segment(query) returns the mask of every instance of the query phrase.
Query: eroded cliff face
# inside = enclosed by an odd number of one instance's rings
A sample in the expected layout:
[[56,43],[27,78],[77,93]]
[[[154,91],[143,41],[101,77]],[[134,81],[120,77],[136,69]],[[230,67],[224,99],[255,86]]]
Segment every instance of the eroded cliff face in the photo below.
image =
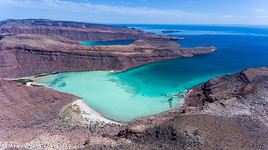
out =
[[176,43],[171,41],[160,39],[155,39],[153,40],[145,38],[140,40],[136,40],[133,44],[124,46],[103,46],[91,47],[83,46],[78,42],[61,37],[32,34],[18,34],[20,35],[7,36],[0,40],[0,59],[1,63],[0,78],[11,78],[29,76],[45,73],[62,72],[66,71],[99,70],[111,70],[120,71],[157,61],[181,57],[190,57],[196,55],[206,54],[214,51],[213,47],[186,48],[182,48]]
[[[169,59],[181,57],[191,57],[191,56],[211,53],[215,50],[213,47],[181,48],[179,44],[169,40],[177,40],[180,38],[161,35],[157,35],[139,30],[107,25],[93,24],[77,22],[59,21],[55,21],[40,19],[27,19],[23,20],[8,20],[0,22],[0,63],[0,78],[12,78],[36,75],[38,74],[71,71],[83,71],[108,70],[121,71],[149,63]],[[129,39],[136,40],[133,44],[122,46],[106,46],[88,47],[80,45],[80,41],[87,40],[101,41],[118,40],[124,40]]]
[[131,39],[135,40],[141,37],[159,38],[164,39],[173,39],[175,40],[179,38],[174,37],[155,35],[154,34],[135,29],[130,29],[126,27],[113,26],[109,25],[95,24],[78,22],[64,21],[55,21],[43,19],[26,19],[22,20],[8,20],[0,22],[0,34],[38,34],[52,36],[59,36],[67,38],[72,40],[81,41],[91,40],[98,41],[121,40]]

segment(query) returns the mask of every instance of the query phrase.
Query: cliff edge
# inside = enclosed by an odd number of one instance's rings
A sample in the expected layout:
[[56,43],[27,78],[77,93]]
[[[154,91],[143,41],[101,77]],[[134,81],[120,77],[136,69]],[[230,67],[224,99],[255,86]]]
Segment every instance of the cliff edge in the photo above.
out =
[[[212,47],[182,48],[178,43],[171,40],[177,38],[162,35],[158,35],[124,27],[119,27],[106,25],[90,24],[74,22],[55,21],[45,20],[8,20],[0,23],[0,32],[2,36],[0,40],[0,78],[15,78],[36,75],[46,73],[73,71],[86,71],[107,70],[122,71],[142,65],[158,61],[183,57],[191,57],[197,55],[212,53],[216,48]],[[80,44],[81,40],[121,40],[123,39],[133,39],[134,43],[127,45],[96,46],[94,47],[84,46]]]

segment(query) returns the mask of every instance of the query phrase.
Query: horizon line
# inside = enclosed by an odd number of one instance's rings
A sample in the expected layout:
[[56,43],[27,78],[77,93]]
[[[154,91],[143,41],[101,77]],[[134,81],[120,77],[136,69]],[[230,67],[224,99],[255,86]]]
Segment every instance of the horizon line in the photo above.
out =
[[127,24],[121,23],[117,23],[99,22],[90,22],[86,21],[72,20],[54,19],[42,18],[10,18],[6,19],[0,19],[0,22],[2,22],[10,20],[42,20],[59,21],[66,21],[71,22],[84,23],[95,24],[112,25],[193,25],[200,26],[204,25],[213,26],[259,26],[268,27],[268,24],[229,24],[225,23],[227,24],[207,23],[164,23],[166,24],[160,23],[125,23]]

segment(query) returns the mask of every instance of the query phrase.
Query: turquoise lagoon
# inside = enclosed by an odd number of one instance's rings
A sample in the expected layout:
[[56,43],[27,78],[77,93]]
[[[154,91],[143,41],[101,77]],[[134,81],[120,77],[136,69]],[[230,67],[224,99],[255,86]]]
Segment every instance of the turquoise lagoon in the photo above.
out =
[[94,47],[95,46],[100,46],[115,45],[128,45],[133,43],[135,41],[133,40],[116,40],[112,41],[82,41],[81,43],[82,45]]
[[268,66],[268,28],[264,27],[256,27],[248,26],[240,27],[236,26],[232,27],[220,26],[195,26],[185,25],[181,26],[169,25],[131,25],[131,27],[140,28],[150,32],[161,33],[162,30],[178,30],[183,31],[175,34],[175,36],[181,36],[186,39],[177,41],[185,47],[202,46],[207,46],[212,45],[217,47],[217,51],[213,54],[189,58],[177,59],[160,62],[146,65],[123,72],[119,73],[114,73],[101,71],[89,72],[72,72],[55,74],[46,76],[38,81],[49,87],[57,90],[77,95],[84,99],[87,104],[101,114],[108,118],[119,121],[130,121],[137,118],[155,114],[172,109],[181,105],[183,101],[183,94],[189,89],[210,79],[217,76],[238,72],[249,67],[253,67]]

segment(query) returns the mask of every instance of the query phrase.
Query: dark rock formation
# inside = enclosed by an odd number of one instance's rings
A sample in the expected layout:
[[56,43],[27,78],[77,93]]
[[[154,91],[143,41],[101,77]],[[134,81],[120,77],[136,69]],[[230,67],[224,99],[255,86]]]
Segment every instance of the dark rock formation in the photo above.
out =
[[190,57],[196,55],[206,54],[214,51],[213,47],[186,48],[182,48],[175,42],[162,39],[155,39],[153,40],[145,38],[134,42],[133,44],[124,46],[103,46],[91,47],[83,46],[78,42],[61,37],[49,36],[33,34],[18,34],[20,35],[7,36],[0,41],[0,77],[5,78],[9,78],[29,76],[46,73],[69,71],[94,70],[113,70],[120,71],[124,70],[152,62],[175,58],[182,57]]
[[182,31],[176,30],[163,30],[162,33],[178,33]]

